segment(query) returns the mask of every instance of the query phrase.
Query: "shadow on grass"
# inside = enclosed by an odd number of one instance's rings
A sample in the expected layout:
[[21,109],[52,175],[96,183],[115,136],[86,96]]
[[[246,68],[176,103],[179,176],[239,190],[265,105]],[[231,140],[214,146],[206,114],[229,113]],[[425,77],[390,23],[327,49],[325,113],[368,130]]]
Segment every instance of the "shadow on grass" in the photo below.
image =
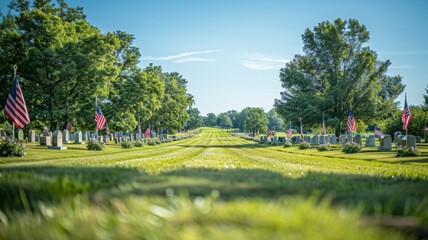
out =
[[154,175],[148,174],[132,168],[104,167],[0,167],[0,209],[7,212],[24,209],[23,194],[28,201],[30,208],[37,210],[38,202],[57,202],[78,194],[88,194],[90,198],[98,192],[97,200],[107,201],[111,198],[124,198],[137,195],[165,197],[165,190],[170,188],[177,192],[184,192],[192,197],[208,195],[215,190],[220,192],[220,198],[226,201],[237,199],[252,198],[272,200],[288,197],[306,197],[316,195],[321,199],[330,198],[333,205],[351,207],[360,206],[366,214],[371,215],[382,214],[415,216],[428,222],[428,181],[400,178],[390,178],[362,175],[353,175],[311,172],[307,173],[292,173],[284,175],[276,172],[259,169],[225,169],[221,170],[206,168],[183,168]]

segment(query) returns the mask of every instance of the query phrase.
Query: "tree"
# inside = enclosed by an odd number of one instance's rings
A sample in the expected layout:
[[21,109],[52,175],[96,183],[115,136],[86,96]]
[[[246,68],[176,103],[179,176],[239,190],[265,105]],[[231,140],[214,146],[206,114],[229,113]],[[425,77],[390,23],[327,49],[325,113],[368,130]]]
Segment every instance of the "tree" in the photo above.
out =
[[268,120],[264,111],[262,108],[249,108],[249,112],[244,122],[244,129],[248,131],[257,132],[264,132],[267,130]]
[[192,95],[187,92],[187,80],[183,78],[183,76],[176,72],[163,74],[164,89],[164,93],[161,102],[161,106],[151,119],[150,122],[153,123],[155,128],[164,129],[169,129],[178,130],[183,128],[185,123],[190,119],[187,113],[187,109],[193,105],[194,101]]
[[280,116],[279,116],[275,110],[276,109],[272,109],[266,114],[268,121],[268,129],[273,130],[280,130],[284,127],[284,123]]
[[252,108],[248,107],[244,109],[240,112],[239,113],[237,117],[237,127],[241,130],[239,131],[243,131],[245,130],[244,127],[245,120],[246,120],[250,113],[251,109]]
[[190,108],[186,110],[189,117],[189,120],[186,122],[185,127],[187,129],[194,129],[202,126],[203,122],[203,118],[204,117],[200,116],[200,111],[196,108]]
[[232,127],[234,128],[238,128],[238,119],[239,113],[235,110],[230,110],[226,112],[230,119],[231,119],[232,123]]
[[369,33],[364,25],[360,25],[357,20],[343,21],[337,18],[333,23],[327,21],[319,24],[313,30],[307,29],[302,36],[304,46],[303,48],[304,54],[295,56],[293,60],[280,70],[280,79],[284,90],[281,94],[281,99],[275,99],[275,109],[286,120],[297,124],[299,117],[303,118],[307,126],[321,125],[323,112],[327,124],[334,127],[337,135],[345,129],[347,118],[351,103],[355,118],[363,121],[367,124],[372,124],[388,117],[396,110],[398,102],[394,102],[404,89],[400,76],[392,77],[385,75],[391,61],[379,61],[375,52],[365,45],[369,39]]
[[213,113],[208,113],[204,119],[204,125],[206,126],[213,127],[217,125],[217,116]]
[[[18,67],[17,75],[21,77],[21,83],[30,117],[34,120],[30,126],[47,123],[51,129],[56,129],[70,119],[83,119],[74,125],[84,125],[88,122],[93,123],[93,117],[95,109],[95,95],[107,91],[111,81],[115,79],[116,73],[112,54],[116,39],[104,35],[96,28],[88,24],[81,8],[70,8],[64,1],[58,1],[58,5],[50,4],[50,0],[36,1],[30,7],[30,1],[20,0],[11,2],[10,6],[11,10],[2,20],[0,24],[0,58],[0,80],[3,86],[10,86],[13,79],[11,68],[15,63]],[[4,106],[8,88],[2,88],[0,92],[0,104]]]
[[[422,106],[410,106],[410,111],[412,115],[412,119],[408,127],[408,134],[418,136],[424,136],[424,129],[425,125],[428,120],[428,117]],[[392,136],[397,131],[401,131],[404,135],[403,124],[401,118],[402,114],[402,110],[396,110],[391,118],[386,121],[385,126],[384,134],[388,134]]]
[[232,122],[230,118],[227,113],[221,113],[218,118],[219,120],[219,126],[222,128],[228,129],[233,127]]

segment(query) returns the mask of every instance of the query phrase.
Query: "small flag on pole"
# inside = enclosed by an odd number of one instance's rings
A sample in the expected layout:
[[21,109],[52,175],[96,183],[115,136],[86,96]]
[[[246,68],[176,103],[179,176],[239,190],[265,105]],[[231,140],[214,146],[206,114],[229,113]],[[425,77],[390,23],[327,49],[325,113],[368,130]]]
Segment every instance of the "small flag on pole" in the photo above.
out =
[[140,136],[142,132],[141,129],[140,118],[138,121],[138,128],[137,131],[139,135],[140,133]]
[[407,94],[405,94],[405,99],[403,111],[402,116],[403,130],[407,130],[407,128],[412,118],[412,116],[409,108],[407,102]]
[[96,108],[95,117],[95,121],[97,128],[97,130],[103,130],[106,124],[106,119],[102,113],[98,105],[97,100],[96,101]]
[[266,133],[266,136],[269,137],[271,133],[269,129],[268,129]]
[[16,75],[13,84],[9,92],[4,111],[6,115],[13,123],[19,130],[23,128],[30,123],[30,121],[23,94],[18,81],[18,77]]
[[324,118],[324,114],[323,116],[322,129],[322,134],[325,135],[326,134],[326,130]]
[[374,134],[379,137],[382,137],[383,135],[378,128],[375,127],[375,129]]
[[355,120],[351,109],[349,112],[347,123],[347,128],[348,132],[352,133],[350,132],[356,131],[356,125]]
[[150,130],[150,128],[147,128],[145,132],[145,139],[149,138]]
[[108,123],[106,123],[106,132],[109,136],[110,134],[110,129],[109,131]]
[[288,130],[287,134],[287,138],[290,139],[291,139],[292,135],[293,135],[292,130],[291,122],[290,121]]

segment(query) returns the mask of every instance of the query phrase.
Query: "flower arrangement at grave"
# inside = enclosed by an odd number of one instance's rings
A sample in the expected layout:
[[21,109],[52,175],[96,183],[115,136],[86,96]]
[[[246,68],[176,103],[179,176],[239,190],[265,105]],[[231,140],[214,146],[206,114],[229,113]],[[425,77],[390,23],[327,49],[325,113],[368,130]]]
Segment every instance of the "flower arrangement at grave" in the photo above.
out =
[[15,141],[11,140],[2,140],[0,143],[0,156],[3,157],[21,157],[26,155],[26,150],[25,141],[16,139]]
[[104,143],[102,143],[95,139],[91,139],[91,140],[87,142],[87,146],[86,146],[88,150],[100,151],[104,150]]
[[292,143],[290,142],[285,142],[283,147],[285,148],[292,147]]
[[147,144],[150,146],[154,146],[158,144],[154,141],[155,140],[150,139]]
[[357,153],[361,151],[362,150],[362,146],[359,144],[353,142],[351,143],[352,142],[348,142],[343,145],[342,152],[349,154],[352,153]]
[[420,154],[418,148],[413,147],[413,146],[409,148],[410,147],[405,146],[403,147],[398,147],[397,149],[397,153],[396,157],[406,157],[419,156]]
[[301,150],[310,148],[310,143],[306,142],[307,141],[302,141],[299,146],[299,150],[300,148]]
[[328,143],[324,144],[322,144],[318,145],[317,150],[320,151],[330,151],[331,149],[331,145]]
[[134,147],[134,143],[130,141],[124,141],[126,142],[122,142],[121,145],[122,148],[128,148],[129,149]]
[[141,141],[136,141],[134,144],[135,147],[143,147],[144,145],[145,144]]

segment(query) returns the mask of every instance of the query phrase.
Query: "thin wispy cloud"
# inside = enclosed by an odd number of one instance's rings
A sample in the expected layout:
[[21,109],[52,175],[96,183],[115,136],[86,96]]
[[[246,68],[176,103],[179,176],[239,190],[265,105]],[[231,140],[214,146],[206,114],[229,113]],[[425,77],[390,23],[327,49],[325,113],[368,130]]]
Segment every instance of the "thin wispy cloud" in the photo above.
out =
[[279,69],[285,66],[286,63],[290,61],[290,59],[272,57],[260,54],[251,54],[251,55],[244,57],[240,60],[241,65],[249,69],[256,70],[270,70]]
[[142,57],[142,60],[151,61],[171,61],[176,63],[191,62],[213,62],[217,60],[211,58],[197,57],[193,57],[191,56],[200,55],[224,51],[222,50],[214,49],[212,50],[206,50],[198,51],[186,52],[173,55],[172,55],[157,57],[146,56],[148,57]]
[[393,65],[389,68],[394,69],[415,69],[416,67],[417,66],[406,64],[402,64],[404,65],[399,65],[395,66]]
[[379,52],[379,54],[384,55],[423,55],[428,54],[428,51],[422,50],[418,51],[397,51],[383,52]]

